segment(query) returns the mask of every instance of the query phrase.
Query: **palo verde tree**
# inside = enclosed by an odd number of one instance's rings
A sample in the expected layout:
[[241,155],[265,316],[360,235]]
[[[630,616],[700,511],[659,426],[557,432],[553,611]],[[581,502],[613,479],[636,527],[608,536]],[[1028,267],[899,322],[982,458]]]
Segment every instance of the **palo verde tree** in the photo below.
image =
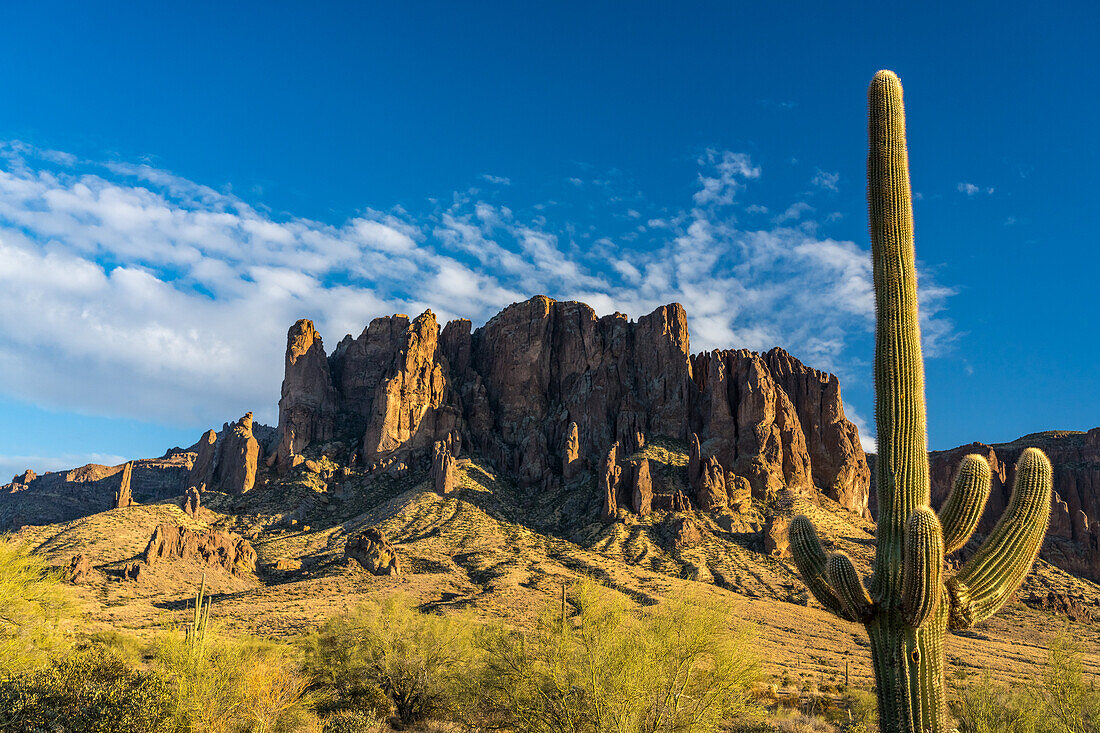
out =
[[993,615],[1018,587],[1035,561],[1048,525],[1052,484],[1052,467],[1042,451],[1030,447],[1020,456],[1009,506],[975,555],[953,576],[946,573],[944,557],[965,545],[977,526],[990,490],[991,467],[980,455],[964,457],[947,500],[938,515],[930,507],[923,366],[920,341],[911,198],[901,83],[892,71],[877,72],[869,88],[868,198],[876,305],[876,345],[874,366],[878,455],[876,466],[878,513],[875,561],[868,591],[849,557],[839,552],[826,555],[810,520],[800,515],[790,523],[791,550],[802,577],[817,599],[838,616],[865,624],[871,644],[882,733],[918,733],[947,731],[943,642],[947,628],[964,629]]

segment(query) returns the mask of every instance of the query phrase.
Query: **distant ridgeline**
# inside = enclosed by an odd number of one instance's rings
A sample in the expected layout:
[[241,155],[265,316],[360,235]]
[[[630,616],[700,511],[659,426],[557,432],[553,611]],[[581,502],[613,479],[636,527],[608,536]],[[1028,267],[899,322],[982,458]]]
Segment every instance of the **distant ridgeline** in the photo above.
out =
[[605,513],[615,514],[611,502],[631,507],[631,485],[640,479],[628,460],[651,439],[660,437],[692,445],[691,483],[697,495],[666,499],[667,509],[702,502],[707,509],[727,504],[735,487],[746,487],[756,499],[770,500],[783,489],[798,494],[821,492],[861,516],[867,511],[869,472],[856,427],[845,418],[837,377],[807,367],[779,348],[764,354],[743,350],[722,350],[690,355],[686,313],[678,303],[664,306],[634,322],[621,313],[598,318],[590,306],[538,296],[507,308],[475,331],[467,319],[451,321],[441,330],[431,310],[412,320],[403,314],[375,319],[357,338],[345,336],[329,356],[311,321],[299,320],[289,331],[274,465],[282,472],[302,461],[302,450],[337,439],[356,443],[346,462],[370,468],[453,452],[465,445],[531,491],[598,471],[605,493]]

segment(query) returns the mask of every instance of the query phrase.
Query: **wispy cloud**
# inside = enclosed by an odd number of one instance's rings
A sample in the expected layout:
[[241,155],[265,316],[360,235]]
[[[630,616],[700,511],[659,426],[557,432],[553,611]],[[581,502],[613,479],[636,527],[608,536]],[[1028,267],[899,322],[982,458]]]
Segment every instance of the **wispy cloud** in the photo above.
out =
[[967,182],[961,182],[957,184],[957,190],[965,195],[969,197],[973,197],[983,192],[989,195],[993,194],[995,189],[992,187],[983,188],[975,184]]
[[823,190],[838,191],[838,184],[840,176],[839,172],[831,173],[818,169],[811,182],[813,186]]
[[[795,204],[765,228],[741,225],[737,215],[764,207],[742,207],[738,197],[762,172],[747,155],[709,149],[700,158],[697,186],[681,207],[647,205],[637,193],[617,190],[614,176],[602,178],[587,208],[607,208],[613,215],[595,222],[542,205],[519,211],[466,190],[422,212],[367,210],[339,224],[270,215],[239,198],[147,166],[94,162],[9,143],[0,149],[0,286],[6,297],[0,316],[0,390],[15,398],[43,406],[185,426],[210,426],[251,409],[265,422],[275,418],[287,326],[300,317],[313,318],[330,348],[346,333],[359,333],[372,318],[393,312],[418,313],[430,306],[441,318],[467,317],[480,324],[500,308],[538,293],[588,302],[601,313],[621,311],[637,317],[662,304],[679,300],[689,312],[694,350],[731,346],[764,349],[783,344],[815,367],[846,373],[852,368],[851,344],[872,332],[873,306],[869,253],[853,242],[817,237],[807,204]],[[942,311],[952,292],[922,274],[922,315],[929,345],[948,343],[954,331]]]

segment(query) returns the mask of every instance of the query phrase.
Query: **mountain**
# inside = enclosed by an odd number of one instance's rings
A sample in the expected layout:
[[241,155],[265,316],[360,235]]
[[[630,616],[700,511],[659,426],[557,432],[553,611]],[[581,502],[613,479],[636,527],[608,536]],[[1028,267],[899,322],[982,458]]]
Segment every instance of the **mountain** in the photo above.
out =
[[[299,321],[289,330],[278,428],[259,425],[247,415],[161,457],[38,475],[28,471],[0,490],[0,531],[8,529],[69,574],[89,608],[89,628],[143,629],[186,620],[187,606],[203,576],[213,597],[212,615],[228,628],[287,638],[360,600],[404,592],[426,610],[470,610],[476,617],[529,626],[566,583],[588,576],[635,603],[651,605],[691,588],[727,603],[733,619],[752,621],[757,647],[780,683],[794,686],[841,680],[849,664],[853,683],[868,684],[872,676],[863,631],[817,607],[786,555],[786,521],[794,512],[810,515],[829,548],[846,552],[866,575],[874,552],[874,526],[866,517],[869,473],[856,428],[845,418],[836,377],[810,368],[783,351],[721,350],[691,355],[684,309],[673,303],[633,322],[619,314],[599,318],[587,306],[538,297],[507,308],[479,329],[457,320],[440,327],[432,313],[375,319],[358,337],[347,336],[328,354],[311,322]],[[953,662],[987,667],[998,680],[1032,676],[1045,659],[1044,646],[1066,618],[1086,645],[1089,669],[1100,667],[1100,587],[1040,560],[1005,613],[950,640]]]
[[666,305],[633,322],[620,313],[599,318],[588,305],[539,297],[508,307],[475,331],[468,320],[449,321],[441,330],[431,310],[412,320],[403,315],[375,319],[357,338],[345,336],[329,356],[311,321],[301,320],[289,330],[280,411],[277,467],[285,471],[304,448],[341,436],[357,438],[350,463],[375,467],[395,456],[422,456],[451,435],[533,490],[545,490],[569,472],[594,470],[617,442],[620,454],[637,451],[652,437],[699,442],[702,461],[716,460],[726,486],[746,480],[754,497],[766,501],[783,488],[804,496],[820,492],[858,514],[866,512],[869,474],[856,427],[845,418],[837,377],[809,368],[779,348],[764,354],[743,350],[722,350],[690,355],[687,315],[680,304]]

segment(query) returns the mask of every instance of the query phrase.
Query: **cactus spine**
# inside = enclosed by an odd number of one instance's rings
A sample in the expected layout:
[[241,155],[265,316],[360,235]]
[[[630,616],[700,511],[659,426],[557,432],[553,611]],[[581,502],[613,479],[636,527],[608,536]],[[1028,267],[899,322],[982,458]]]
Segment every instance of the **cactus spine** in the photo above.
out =
[[868,92],[869,123],[868,197],[876,303],[875,389],[879,455],[876,467],[878,518],[875,561],[868,594],[851,560],[840,552],[827,556],[809,518],[796,516],[790,526],[791,550],[803,579],[818,601],[842,618],[864,622],[870,638],[882,733],[935,733],[949,730],[946,714],[943,641],[947,628],[966,628],[993,615],[1021,583],[1039,552],[1049,519],[1052,484],[1051,464],[1041,451],[1029,447],[1021,456],[1009,506],[975,555],[954,576],[947,575],[943,557],[966,544],[981,517],[990,489],[990,467],[983,457],[970,454],[962,462],[949,497],[938,516],[930,507],[923,367],[919,329],[911,200],[902,88],[897,76],[888,70],[876,73]]

